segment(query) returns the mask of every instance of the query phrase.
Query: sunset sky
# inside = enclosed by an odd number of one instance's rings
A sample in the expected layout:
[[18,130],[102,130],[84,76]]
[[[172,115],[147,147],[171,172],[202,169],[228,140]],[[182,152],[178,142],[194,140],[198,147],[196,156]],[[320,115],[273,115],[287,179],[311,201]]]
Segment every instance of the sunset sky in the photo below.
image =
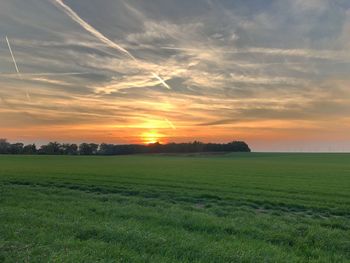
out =
[[254,151],[350,151],[350,0],[113,0],[0,0],[0,138],[38,144],[50,141],[71,142],[146,143],[155,141],[166,142],[185,142],[195,140],[207,142],[225,142],[244,139]]

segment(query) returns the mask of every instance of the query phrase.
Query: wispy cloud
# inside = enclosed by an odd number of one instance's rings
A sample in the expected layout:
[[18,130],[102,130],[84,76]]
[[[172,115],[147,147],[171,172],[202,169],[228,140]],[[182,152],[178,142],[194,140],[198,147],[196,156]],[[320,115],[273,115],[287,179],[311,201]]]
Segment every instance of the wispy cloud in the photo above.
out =
[[[32,76],[68,76],[83,75],[87,75],[92,73],[90,72],[75,72],[59,73],[41,72],[37,73],[20,73],[21,77]],[[9,77],[16,75],[17,74],[9,73],[0,73],[0,76]]]
[[11,47],[8,37],[6,35],[5,39],[6,37],[6,41],[11,55],[16,71],[18,76],[21,77],[21,74],[18,67],[16,60]]
[[[264,143],[275,138],[293,140],[325,136],[349,139],[348,117],[350,113],[349,73],[350,69],[349,43],[350,5],[344,1],[315,0],[309,1],[268,1],[261,4],[248,1],[173,1],[155,0],[151,2],[106,0],[96,3],[83,1],[55,0],[46,1],[38,0],[18,1],[2,0],[0,6],[0,34],[4,36],[11,33],[8,45],[5,41],[0,46],[0,107],[1,136],[17,139],[23,136],[23,130],[31,138],[103,141],[120,143],[137,142],[143,133],[153,129],[157,130],[170,141],[199,140],[214,140],[225,141],[235,139]],[[32,100],[23,100],[23,92],[26,88],[31,91]],[[13,50],[10,57],[8,46]]]
[[252,53],[269,55],[284,56],[291,56],[309,58],[332,59],[341,59],[350,58],[350,57],[349,53],[345,51],[333,50],[322,50],[300,49],[288,49],[268,48],[250,48],[246,49],[240,50],[241,53]]
[[[21,80],[22,78],[22,76],[18,67],[13,51],[11,47],[10,41],[9,40],[7,36],[6,37],[5,36],[6,40],[12,59],[16,70],[17,77],[18,76]],[[29,100],[30,102],[31,98],[30,94],[27,88],[26,91],[26,96],[27,100]]]
[[[70,18],[76,22],[81,26],[87,31],[93,35],[101,41],[110,47],[122,52],[128,56],[130,58],[135,61],[137,61],[137,60],[130,52],[101,33],[92,26],[82,19],[80,16],[61,0],[52,0],[54,4],[62,9]],[[159,80],[161,84],[165,86],[166,88],[171,89],[169,85],[157,74],[153,72],[152,71],[152,75]]]
[[169,120],[166,118],[165,119],[165,120],[169,125],[172,129],[176,130],[176,126]]
[[127,50],[105,36],[85,21],[74,11],[67,5],[62,1],[64,0],[52,0],[54,4],[62,9],[69,17],[80,25],[87,31],[93,35],[101,41],[110,47],[115,49],[125,54],[130,58],[135,60],[135,57],[129,52]]
[[172,89],[171,88],[165,81],[165,80],[162,79],[158,74],[154,73],[151,74],[155,77],[155,78],[159,80],[159,82],[163,85],[168,89]]

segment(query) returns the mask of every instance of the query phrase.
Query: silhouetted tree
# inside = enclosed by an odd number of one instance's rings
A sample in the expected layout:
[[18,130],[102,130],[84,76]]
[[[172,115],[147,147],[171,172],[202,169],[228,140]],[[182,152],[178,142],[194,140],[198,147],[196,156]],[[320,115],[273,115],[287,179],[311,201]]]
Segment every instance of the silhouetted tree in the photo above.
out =
[[99,148],[98,154],[99,153],[101,155],[118,155],[118,147],[117,145],[102,143]]
[[78,146],[75,144],[62,144],[61,146],[61,150],[62,154],[69,155],[77,155],[78,153]]
[[46,145],[42,145],[39,150],[39,153],[42,154],[53,155],[57,155],[62,154],[61,147],[61,145],[59,143],[55,142],[50,142],[50,143]]
[[9,149],[10,145],[7,141],[6,139],[0,139],[0,154],[8,154]]
[[208,144],[197,141],[186,143],[178,143],[160,144],[159,142],[146,145],[139,145],[135,144],[127,145],[117,145],[104,143],[100,145],[92,143],[83,143],[78,146],[75,144],[62,144],[55,142],[51,142],[46,145],[42,145],[39,150],[37,150],[35,144],[25,145],[24,147],[22,143],[16,143],[12,144],[8,143],[6,139],[0,139],[0,154],[40,154],[57,155],[61,154],[68,155],[73,155],[77,154],[84,155],[94,155],[98,154],[103,155],[121,155],[134,154],[157,153],[187,153],[210,152],[250,152],[251,150],[245,142],[239,141],[235,141],[225,144],[208,143]]
[[27,155],[35,154],[37,153],[37,149],[35,144],[28,144],[30,145],[25,145],[23,148],[23,154],[29,154]]
[[24,144],[22,143],[13,143],[15,144],[10,144],[8,149],[8,153],[11,154],[22,154],[23,152],[23,148]]
[[85,143],[83,143],[79,145],[79,151],[80,155],[92,155],[97,154],[98,146],[99,146],[98,144],[90,143],[91,144]]

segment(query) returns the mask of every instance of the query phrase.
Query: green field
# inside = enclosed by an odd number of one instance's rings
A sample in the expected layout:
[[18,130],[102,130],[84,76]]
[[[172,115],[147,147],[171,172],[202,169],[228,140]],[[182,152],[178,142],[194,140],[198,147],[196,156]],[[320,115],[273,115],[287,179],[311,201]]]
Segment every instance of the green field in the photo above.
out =
[[252,153],[211,156],[126,156],[119,157],[41,156],[0,156],[0,262],[350,262],[350,154],[262,154]]

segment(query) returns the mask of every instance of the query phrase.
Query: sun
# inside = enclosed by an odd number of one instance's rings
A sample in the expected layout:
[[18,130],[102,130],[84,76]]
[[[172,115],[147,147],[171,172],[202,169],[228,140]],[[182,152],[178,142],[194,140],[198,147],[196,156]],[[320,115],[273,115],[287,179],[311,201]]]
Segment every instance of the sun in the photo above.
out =
[[162,140],[163,135],[159,134],[157,131],[153,130],[152,131],[144,132],[141,136],[141,138],[144,144],[150,144],[157,143],[157,142],[161,143],[161,138]]

